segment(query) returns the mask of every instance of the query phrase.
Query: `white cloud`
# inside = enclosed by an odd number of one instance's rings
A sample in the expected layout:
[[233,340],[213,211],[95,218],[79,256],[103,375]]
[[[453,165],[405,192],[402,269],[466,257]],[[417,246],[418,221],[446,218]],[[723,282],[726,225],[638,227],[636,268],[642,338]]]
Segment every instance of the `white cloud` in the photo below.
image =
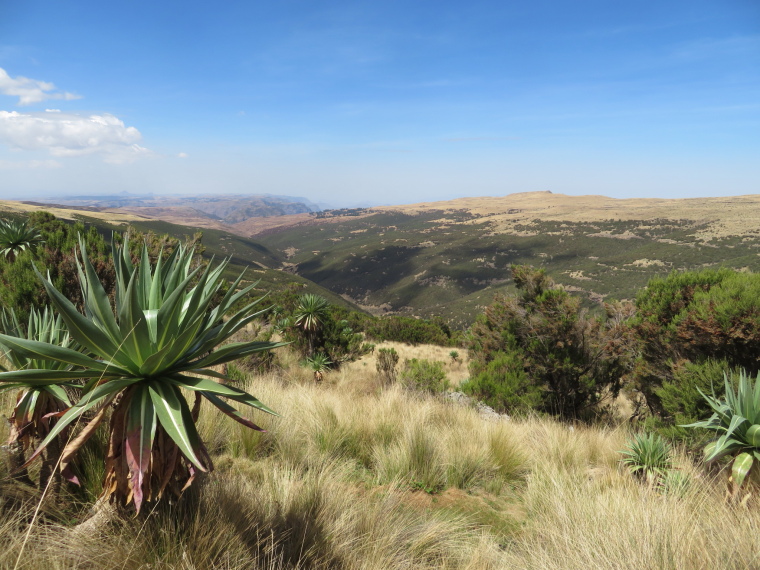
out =
[[182,159],[187,158],[188,158],[188,154],[184,152],[181,152],[177,154],[177,157]]
[[4,69],[0,67],[0,94],[2,94],[19,98],[18,105],[28,105],[52,99],[65,100],[72,100],[81,98],[80,96],[67,92],[57,92],[53,83],[36,80],[20,76],[14,78],[10,77]]
[[119,163],[132,161],[152,153],[138,144],[143,137],[135,127],[127,127],[118,117],[108,114],[86,116],[52,111],[41,113],[25,113],[0,111],[0,139],[14,149],[34,151],[46,150],[54,157],[78,156],[100,154],[106,162]]

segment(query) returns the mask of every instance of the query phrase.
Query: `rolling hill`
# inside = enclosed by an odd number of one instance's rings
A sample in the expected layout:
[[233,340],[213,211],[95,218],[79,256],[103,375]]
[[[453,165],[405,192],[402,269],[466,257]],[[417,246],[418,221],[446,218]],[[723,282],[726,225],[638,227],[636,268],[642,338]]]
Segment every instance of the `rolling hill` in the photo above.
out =
[[460,325],[468,324],[497,293],[510,289],[510,265],[514,263],[542,267],[566,288],[584,296],[589,305],[613,298],[633,298],[652,276],[680,270],[722,266],[760,271],[760,196],[674,200],[620,200],[599,196],[574,197],[541,192],[516,194],[500,198],[473,198],[331,214],[299,219],[293,227],[270,228],[256,235],[257,241],[287,257],[287,262],[297,273],[377,313],[392,311],[426,316],[441,315]]
[[167,234],[181,239],[190,238],[200,229],[203,233],[204,257],[217,259],[230,258],[230,264],[226,272],[228,279],[236,278],[242,270],[246,270],[246,280],[259,282],[258,288],[262,293],[278,290],[290,285],[295,285],[304,292],[314,293],[324,296],[332,303],[356,310],[360,310],[355,304],[299,275],[281,270],[285,256],[269,249],[255,240],[219,229],[198,226],[193,224],[183,225],[113,209],[94,207],[65,207],[58,205],[5,201],[0,201],[0,217],[23,217],[34,211],[44,210],[50,212],[58,218],[70,222],[78,221],[94,226],[109,240],[112,231],[124,232],[129,226],[146,233]]

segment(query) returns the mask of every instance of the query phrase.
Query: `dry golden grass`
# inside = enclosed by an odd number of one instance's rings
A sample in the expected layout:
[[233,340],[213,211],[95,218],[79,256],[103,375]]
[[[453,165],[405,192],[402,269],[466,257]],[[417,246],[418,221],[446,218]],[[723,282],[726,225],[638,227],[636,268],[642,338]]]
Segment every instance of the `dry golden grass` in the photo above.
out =
[[391,210],[412,213],[434,210],[450,211],[465,210],[482,217],[468,223],[493,223],[492,230],[498,233],[511,233],[515,224],[524,224],[536,219],[547,221],[591,222],[612,219],[631,220],[684,219],[707,223],[708,227],[698,230],[699,237],[742,235],[755,232],[760,223],[760,195],[750,195],[714,198],[668,199],[618,199],[595,195],[572,196],[547,192],[514,193],[501,197],[476,197],[389,207],[377,207],[375,211]]
[[149,218],[145,216],[141,216],[126,212],[121,212],[116,209],[101,210],[58,207],[53,207],[46,205],[27,204],[22,202],[1,200],[0,203],[0,211],[7,212],[27,214],[36,211],[47,211],[52,213],[59,218],[69,220],[74,220],[84,216],[99,219],[112,224],[121,225],[125,225],[131,222],[144,220]]
[[[537,219],[548,221],[591,222],[614,219],[627,220],[685,219],[708,224],[697,230],[696,235],[701,238],[720,237],[753,233],[760,224],[760,195],[750,195],[726,197],[678,199],[617,199],[598,195],[572,196],[547,192],[524,192],[498,197],[474,197],[443,201],[370,208],[362,216],[387,211],[398,211],[411,214],[437,210],[444,212],[442,223],[455,224],[453,220],[445,218],[445,211],[468,211],[480,217],[467,223],[476,224],[490,223],[489,231],[500,233],[513,233],[515,224],[525,224]],[[114,223],[125,223],[141,219],[159,219],[175,223],[222,229],[239,235],[252,236],[269,231],[305,224],[331,224],[344,222],[341,217],[315,219],[309,214],[299,214],[262,218],[253,218],[231,225],[225,225],[202,216],[189,216],[179,208],[112,208],[100,211],[84,211],[73,208],[57,208],[39,206],[10,201],[0,201],[0,210],[26,213],[34,210],[45,209],[64,219],[73,219],[82,214]]]
[[[268,432],[252,432],[204,406],[199,428],[216,462],[217,472],[200,480],[176,505],[161,505],[145,517],[125,520],[93,536],[82,536],[52,515],[34,528],[18,568],[72,568],[377,569],[636,568],[751,568],[760,566],[757,542],[760,514],[755,503],[746,507],[726,502],[723,480],[713,480],[679,450],[675,461],[686,484],[668,492],[640,483],[619,466],[620,453],[630,435],[628,429],[570,426],[542,417],[489,423],[468,407],[390,387],[371,386],[374,372],[344,370],[319,386],[296,368],[283,373],[249,378],[244,387],[282,415],[251,415]],[[19,555],[31,505],[21,508],[7,508],[0,522],[0,568],[13,568]]]
[[[383,348],[396,350],[399,355],[398,369],[402,370],[405,360],[415,358],[441,362],[451,385],[454,389],[469,377],[468,369],[469,361],[467,350],[459,348],[443,347],[435,345],[420,345],[414,346],[397,342],[386,341],[376,345],[374,354],[366,355],[356,362],[348,363],[337,373],[332,374],[340,378],[340,382],[353,383],[357,376],[366,379],[366,374],[374,374],[376,370],[376,360],[379,349]],[[453,361],[450,355],[452,350],[456,350],[459,354],[457,361]]]

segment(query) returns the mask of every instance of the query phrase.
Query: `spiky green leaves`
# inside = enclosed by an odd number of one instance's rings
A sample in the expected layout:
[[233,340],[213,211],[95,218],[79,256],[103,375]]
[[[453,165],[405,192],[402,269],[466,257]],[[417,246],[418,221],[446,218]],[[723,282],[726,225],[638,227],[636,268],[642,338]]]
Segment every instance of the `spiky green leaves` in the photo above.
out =
[[21,221],[0,219],[0,254],[10,259],[15,259],[16,255],[21,252],[34,247],[39,244],[43,243],[43,239],[37,229],[28,225],[25,221]]
[[295,311],[294,316],[294,324],[305,331],[314,332],[319,328],[326,317],[329,310],[329,304],[326,299],[318,295],[311,294],[300,295],[298,306]]
[[714,431],[718,434],[718,438],[704,448],[705,460],[709,462],[731,455],[732,479],[738,488],[743,484],[757,461],[760,461],[760,380],[756,379],[754,383],[746,373],[742,371],[734,389],[734,382],[724,373],[725,394],[724,399],[717,398],[714,394],[710,396],[701,393],[714,412],[709,419],[682,426],[684,427],[703,428]]
[[[195,469],[205,471],[210,468],[210,460],[196,430],[193,415],[181,390],[186,389],[205,397],[216,407],[248,427],[258,428],[224,400],[229,400],[270,413],[274,413],[250,394],[197,375],[228,379],[223,375],[207,368],[281,345],[275,343],[241,342],[220,346],[259,314],[255,309],[258,301],[244,302],[254,285],[238,289],[243,275],[221,296],[222,277],[227,261],[213,267],[191,269],[194,253],[180,245],[165,260],[160,253],[154,267],[145,246],[137,263],[133,263],[126,238],[123,247],[113,247],[116,278],[115,307],[110,301],[87,256],[83,252],[79,272],[84,301],[84,315],[45,278],[40,276],[53,305],[68,328],[70,335],[88,354],[42,342],[1,337],[2,341],[27,357],[58,364],[61,368],[45,379],[45,386],[76,378],[89,379],[81,401],[66,411],[40,447],[90,409],[101,410],[121,394],[121,401],[111,417],[112,472],[106,492],[123,493],[119,498],[126,502],[133,500],[138,511],[145,495],[158,497],[178,464],[170,459],[153,455],[170,440]],[[0,382],[44,382],[39,370],[0,373]],[[158,490],[151,488],[150,470],[154,464],[162,464]]]
[[[51,422],[49,416],[72,405],[63,386],[75,387],[69,381],[80,378],[79,373],[72,373],[69,369],[73,363],[84,363],[90,361],[87,357],[68,347],[73,344],[60,318],[54,316],[46,307],[42,312],[32,309],[25,332],[21,327],[13,310],[0,314],[0,325],[4,334],[0,334],[0,352],[14,372],[0,374],[0,380],[6,377],[5,381],[0,381],[0,391],[22,388],[11,418],[16,429],[12,431],[28,445],[30,436],[35,439],[44,437],[47,433]],[[49,360],[46,355],[49,349],[60,356],[60,360]]]
[[632,474],[639,476],[652,483],[665,475],[672,468],[671,447],[660,435],[651,434],[636,434],[633,439],[628,441],[625,449],[619,452],[623,455],[621,461]]
[[309,369],[316,373],[322,373],[327,371],[333,363],[324,353],[318,353],[313,356],[306,359],[306,364]]

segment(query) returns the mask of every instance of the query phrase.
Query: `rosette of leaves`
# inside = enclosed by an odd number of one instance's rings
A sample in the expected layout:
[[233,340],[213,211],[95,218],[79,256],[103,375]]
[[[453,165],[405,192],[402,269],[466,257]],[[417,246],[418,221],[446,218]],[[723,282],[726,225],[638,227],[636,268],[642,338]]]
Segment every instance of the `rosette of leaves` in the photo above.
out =
[[305,362],[307,367],[314,373],[315,380],[318,382],[322,381],[324,373],[328,371],[333,362],[329,360],[328,356],[323,353],[318,353],[313,356],[306,358]]
[[[115,307],[111,303],[83,249],[79,273],[84,296],[84,315],[48,281],[40,276],[52,303],[69,329],[71,335],[90,355],[52,344],[0,335],[1,342],[27,356],[72,365],[72,369],[52,372],[37,369],[0,373],[0,382],[13,383],[22,380],[48,385],[54,377],[58,383],[86,379],[81,400],[66,410],[27,464],[57,435],[88,412],[93,415],[61,454],[61,468],[66,469],[74,454],[95,431],[110,409],[109,439],[103,497],[122,505],[133,504],[138,513],[144,501],[157,501],[168,489],[177,495],[191,483],[196,473],[213,469],[212,462],[195,426],[202,398],[243,425],[256,430],[262,429],[243,416],[229,401],[274,414],[255,397],[242,390],[213,380],[229,378],[210,368],[281,344],[256,341],[222,344],[259,314],[254,308],[261,299],[243,304],[253,285],[238,290],[242,275],[221,296],[222,276],[227,260],[213,269],[211,264],[191,270],[193,251],[178,246],[165,260],[160,253],[153,267],[145,246],[136,263],[132,262],[126,237],[122,246],[113,249],[116,278]],[[183,389],[195,395],[192,408],[183,394]],[[233,311],[240,302],[245,306]]]
[[652,484],[658,480],[665,477],[672,467],[671,448],[667,441],[659,435],[650,433],[651,434],[636,434],[626,445],[626,449],[619,452],[623,455],[621,461],[632,474],[643,479]]
[[[48,380],[26,380],[22,377],[17,380],[0,384],[0,391],[19,389],[16,403],[9,419],[9,437],[7,443],[10,465],[14,478],[29,484],[33,484],[25,470],[20,468],[24,463],[25,452],[31,446],[47,437],[56,421],[55,415],[72,406],[66,388],[77,389],[77,385],[67,382],[58,383],[53,373]],[[56,316],[46,307],[42,312],[32,308],[25,333],[13,310],[1,312],[0,324],[5,335],[75,349],[75,344],[71,338],[60,316]],[[68,363],[40,358],[24,351],[18,351],[6,343],[0,345],[8,368],[17,371],[34,370],[65,371],[71,367]],[[46,487],[60,452],[59,438],[54,438],[47,445],[40,474],[40,488]],[[1,371],[7,367],[0,366]]]
[[301,330],[307,339],[308,345],[308,356],[312,356],[314,352],[315,339],[318,332],[322,327],[329,314],[329,304],[325,298],[315,294],[305,294],[299,297],[298,305],[293,314],[293,324],[297,329]]
[[709,443],[704,449],[705,461],[710,462],[730,455],[731,478],[737,489],[741,487],[749,475],[758,471],[757,465],[760,460],[760,382],[756,379],[754,383],[745,372],[741,370],[735,387],[729,376],[724,373],[725,394],[723,398],[716,397],[714,393],[711,397],[700,392],[714,412],[709,419],[689,424],[682,427],[702,428],[714,431],[718,434],[717,439]]
[[14,261],[18,253],[30,249],[43,242],[42,236],[36,228],[28,225],[26,221],[0,219],[0,254],[11,261]]

